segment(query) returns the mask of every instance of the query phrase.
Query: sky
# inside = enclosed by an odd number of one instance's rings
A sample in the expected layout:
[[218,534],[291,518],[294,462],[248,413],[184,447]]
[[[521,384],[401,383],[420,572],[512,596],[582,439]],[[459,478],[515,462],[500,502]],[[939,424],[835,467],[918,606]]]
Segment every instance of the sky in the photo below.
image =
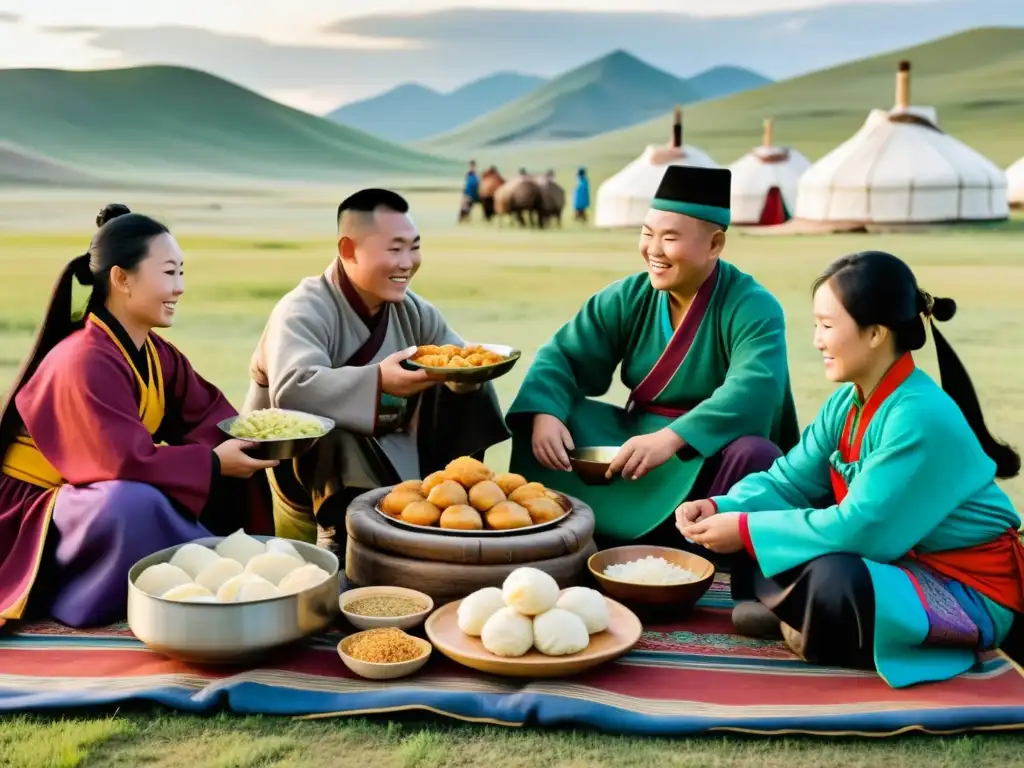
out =
[[[319,113],[414,79],[443,91],[502,68],[549,78],[620,46],[682,77],[725,62],[751,67],[771,77],[787,76],[857,55],[905,44],[907,21],[891,40],[874,26],[849,34],[841,23],[830,38],[817,28],[807,32],[819,50],[810,54],[805,43],[792,47],[805,19],[789,18],[773,29],[761,29],[761,40],[743,36],[737,25],[757,23],[743,17],[780,11],[804,12],[829,6],[876,3],[922,15],[906,6],[935,0],[561,0],[187,0],[0,0],[0,68],[98,69],[156,63],[188,66],[214,73],[297,108]],[[611,20],[591,16],[584,32],[574,20],[548,16],[543,26],[523,13],[465,28],[460,22],[420,16],[454,8],[517,11],[584,11],[616,14]],[[677,16],[668,24],[647,21],[646,12],[688,14],[700,21]],[[1024,0],[978,0],[1015,9]],[[543,52],[526,58],[521,51],[543,45]],[[923,28],[910,37],[945,33],[945,28],[927,33]]]
[[[456,3],[433,0],[239,0],[108,0],[94,4],[79,0],[0,0],[0,68],[27,67],[90,68],[117,64],[117,56],[90,45],[88,33],[95,28],[170,25],[183,25],[216,32],[257,37],[275,43],[328,45],[345,48],[401,47],[401,41],[379,41],[324,32],[322,28],[338,20],[369,15],[409,15],[456,7],[588,11],[673,11],[699,16],[723,16],[841,4],[842,0],[691,0],[464,0]],[[894,0],[867,0],[890,3]]]

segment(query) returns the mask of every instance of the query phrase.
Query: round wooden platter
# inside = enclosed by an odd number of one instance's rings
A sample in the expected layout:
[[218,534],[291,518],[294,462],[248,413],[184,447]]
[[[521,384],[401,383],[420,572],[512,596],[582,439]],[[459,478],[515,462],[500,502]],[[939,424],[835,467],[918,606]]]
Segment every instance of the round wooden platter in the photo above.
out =
[[551,678],[577,674],[618,658],[630,651],[640,639],[642,632],[641,622],[633,612],[618,602],[605,597],[610,615],[609,628],[605,631],[591,635],[588,647],[575,654],[563,656],[547,656],[534,649],[522,656],[513,658],[497,656],[484,649],[480,638],[468,636],[458,627],[457,612],[460,601],[447,604],[435,611],[426,621],[425,632],[436,649],[445,656],[467,667],[489,674],[514,677]]
[[[462,537],[479,537],[490,538],[520,536],[550,529],[559,526],[573,511],[573,503],[566,495],[553,491],[561,500],[559,504],[563,510],[569,507],[560,517],[542,523],[510,529],[499,529],[487,528],[480,530],[474,530],[442,528],[437,524],[432,526],[413,524],[391,516],[385,513],[380,507],[380,501],[374,506],[374,510],[391,525],[408,530],[428,534]],[[479,513],[483,519],[485,513]]]

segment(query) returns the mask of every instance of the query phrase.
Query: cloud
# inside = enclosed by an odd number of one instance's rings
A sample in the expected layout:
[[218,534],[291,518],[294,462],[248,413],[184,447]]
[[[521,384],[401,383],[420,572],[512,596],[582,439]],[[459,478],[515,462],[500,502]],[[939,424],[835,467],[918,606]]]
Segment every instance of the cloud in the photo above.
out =
[[103,31],[103,27],[92,25],[50,25],[41,27],[41,31],[52,34],[59,35],[96,34]]
[[9,12],[0,11],[0,24],[17,24],[21,22],[23,18],[21,15]]

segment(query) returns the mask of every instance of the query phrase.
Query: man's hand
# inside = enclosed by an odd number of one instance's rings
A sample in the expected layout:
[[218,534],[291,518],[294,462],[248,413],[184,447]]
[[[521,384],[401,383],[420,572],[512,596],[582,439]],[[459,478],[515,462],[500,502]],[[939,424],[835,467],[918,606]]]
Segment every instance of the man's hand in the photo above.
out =
[[428,389],[436,384],[436,380],[431,378],[425,370],[410,371],[401,366],[402,362],[412,357],[416,351],[416,347],[409,348],[392,354],[379,363],[381,378],[381,388],[384,393],[401,398],[409,398]]
[[610,465],[605,476],[609,479],[621,471],[622,478],[636,480],[664,463],[684,446],[684,441],[670,429],[665,428],[653,433],[631,438],[622,446]]
[[574,449],[574,442],[566,426],[557,418],[548,414],[535,414],[533,421],[532,442],[532,449],[535,457],[542,466],[552,470],[571,471],[572,468],[566,451]]

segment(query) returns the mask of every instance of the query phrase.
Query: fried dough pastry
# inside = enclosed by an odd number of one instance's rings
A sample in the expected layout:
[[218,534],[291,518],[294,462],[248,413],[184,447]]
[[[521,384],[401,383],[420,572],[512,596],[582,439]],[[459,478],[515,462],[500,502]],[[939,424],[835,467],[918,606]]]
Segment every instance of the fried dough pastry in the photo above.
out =
[[473,508],[481,512],[486,512],[499,503],[506,501],[506,496],[495,482],[489,480],[485,480],[474,485],[469,489],[468,496],[470,504]]
[[488,526],[494,529],[503,530],[525,527],[534,524],[529,513],[523,506],[511,501],[505,501],[494,506],[485,515]]
[[572,504],[567,498],[551,490],[546,490],[545,493],[546,497],[550,499],[560,506],[566,513],[572,509]]
[[517,488],[509,495],[509,499],[519,504],[530,498],[546,497],[546,493],[547,489],[541,484],[537,482],[531,482]]
[[493,471],[481,462],[471,457],[465,456],[453,460],[446,466],[444,471],[447,477],[455,480],[468,489],[480,482],[492,479],[494,475]]
[[438,508],[443,510],[451,506],[468,504],[468,497],[466,489],[454,480],[445,480],[433,488],[428,495],[427,500]]
[[416,479],[404,481],[398,484],[392,489],[393,491],[406,490],[413,491],[425,496],[423,489],[423,481]]
[[408,505],[401,513],[401,519],[406,522],[411,524],[427,526],[432,526],[436,524],[440,518],[442,513],[438,507],[430,502],[421,500]]
[[392,517],[399,517],[407,506],[415,502],[424,500],[424,496],[420,493],[412,490],[395,488],[385,496],[381,502],[381,510],[386,514]]
[[412,356],[411,361],[427,367],[458,368],[467,368],[494,365],[505,360],[505,356],[488,350],[478,345],[463,347],[448,344],[440,346],[434,345],[425,345],[418,347],[416,353]]
[[445,509],[440,518],[440,527],[448,529],[471,530],[483,530],[483,521],[478,511],[471,506],[463,505],[455,505]]
[[428,496],[432,490],[446,480],[451,479],[444,471],[437,471],[427,476],[422,482],[421,491],[424,496]]
[[565,513],[562,507],[557,503],[546,496],[527,499],[521,504],[528,512],[533,524],[541,524],[562,517]]
[[526,478],[521,475],[512,473],[502,473],[495,476],[493,480],[507,497],[510,494],[515,490],[520,487],[527,484]]

